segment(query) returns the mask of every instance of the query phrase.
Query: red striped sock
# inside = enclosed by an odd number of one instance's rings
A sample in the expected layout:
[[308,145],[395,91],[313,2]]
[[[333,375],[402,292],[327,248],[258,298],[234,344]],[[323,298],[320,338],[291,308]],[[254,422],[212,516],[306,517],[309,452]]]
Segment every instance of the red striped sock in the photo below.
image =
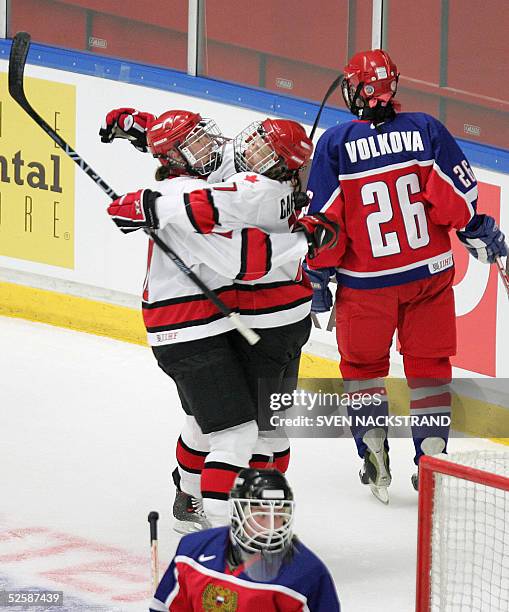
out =
[[273,462],[274,468],[278,470],[283,474],[285,474],[289,466],[290,456],[290,447],[281,451],[273,452]]
[[253,454],[249,462],[249,467],[255,469],[265,469],[271,466],[271,457],[267,455],[259,454]]
[[187,472],[195,474],[200,474],[203,468],[206,456],[207,456],[208,452],[199,451],[188,446],[183,441],[181,436],[179,436],[176,448],[176,458],[179,466]]
[[243,468],[232,464],[215,461],[210,462],[205,462],[201,476],[201,488],[203,498],[208,498],[222,500],[227,500],[232,487],[238,472]]

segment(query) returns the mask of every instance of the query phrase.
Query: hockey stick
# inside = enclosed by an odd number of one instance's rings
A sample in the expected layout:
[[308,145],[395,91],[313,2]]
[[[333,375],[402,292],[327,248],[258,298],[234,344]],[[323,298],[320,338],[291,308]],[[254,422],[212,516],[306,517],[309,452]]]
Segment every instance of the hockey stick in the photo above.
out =
[[[30,34],[23,32],[18,32],[14,37],[11,48],[9,61],[8,82],[9,92],[11,96],[21,107],[64,151],[107,195],[114,199],[119,197],[116,193],[85,161],[79,154],[62,139],[59,135],[33,108],[27,100],[24,90],[24,71],[31,40]],[[251,345],[256,344],[260,338],[256,333],[242,322],[238,313],[231,311],[226,305],[182,260],[169,246],[165,244],[153,230],[145,229],[144,231],[154,242],[174,263],[202,292],[218,309],[222,314],[229,318],[233,325]]]
[[159,572],[158,549],[158,545],[157,522],[159,518],[159,514],[155,511],[151,511],[148,516],[148,521],[150,525],[150,534],[151,556],[151,575],[152,593],[155,593],[159,584]]
[[509,257],[506,258],[506,265],[504,266],[501,257],[496,257],[495,261],[499,275],[506,290],[509,299]]
[[329,88],[325,94],[318,112],[311,130],[309,137],[312,141],[316,130],[325,104],[328,99],[337,88],[343,79],[343,75],[339,75],[331,84]]
[[[341,82],[343,77],[340,75],[332,82],[324,96],[309,135],[310,140],[313,140],[314,135],[317,128],[324,107],[327,100],[332,94]],[[308,180],[311,167],[311,164],[308,164],[299,170],[299,178],[302,185],[307,185]],[[307,205],[309,201],[306,197],[306,201],[301,205],[303,206]],[[297,210],[297,204],[296,207]]]

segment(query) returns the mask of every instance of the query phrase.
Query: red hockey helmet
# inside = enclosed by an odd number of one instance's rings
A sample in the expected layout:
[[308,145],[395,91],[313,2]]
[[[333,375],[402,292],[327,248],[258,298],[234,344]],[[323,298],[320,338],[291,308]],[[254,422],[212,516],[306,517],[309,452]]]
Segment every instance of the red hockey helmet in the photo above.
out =
[[172,110],[164,113],[156,119],[149,123],[147,130],[147,144],[154,157],[158,157],[163,165],[173,166],[177,174],[189,172],[193,174],[208,175],[220,165],[222,157],[221,152],[223,139],[217,126],[213,120],[203,118],[197,113],[181,110]]
[[267,119],[252,123],[246,128],[234,139],[235,161],[237,171],[251,171],[266,175],[272,178],[284,178],[306,165],[310,160],[313,150],[313,145],[302,125],[292,120],[276,119]]
[[396,93],[399,74],[396,66],[386,51],[377,49],[356,53],[344,68],[344,77],[342,85],[343,96],[346,104],[354,114],[358,114],[358,110],[367,106],[373,109],[380,101],[384,107],[394,97]]

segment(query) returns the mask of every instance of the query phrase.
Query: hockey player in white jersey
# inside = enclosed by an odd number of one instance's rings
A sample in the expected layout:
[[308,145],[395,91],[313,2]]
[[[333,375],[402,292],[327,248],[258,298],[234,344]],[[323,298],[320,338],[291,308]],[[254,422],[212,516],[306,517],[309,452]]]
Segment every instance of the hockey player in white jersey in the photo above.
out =
[[[245,323],[255,328],[263,340],[255,347],[250,347],[239,338],[232,336],[232,343],[244,366],[250,385],[253,400],[258,403],[259,410],[267,410],[261,398],[268,398],[271,393],[291,392],[296,388],[301,349],[308,337],[310,329],[308,292],[309,286],[298,261],[294,260],[288,267],[273,267],[267,275],[259,279],[235,280],[239,302],[239,311]],[[234,149],[236,168],[245,171],[232,177],[227,190],[210,186],[204,190],[191,195],[190,201],[213,202],[218,206],[231,204],[236,199],[236,211],[242,210],[252,223],[258,223],[267,230],[288,232],[295,219],[293,194],[301,195],[298,174],[313,149],[302,127],[294,121],[268,119],[251,125],[234,140]],[[207,436],[203,436],[191,417],[187,421],[178,443],[177,452],[180,475],[188,490],[195,490],[201,467],[209,465]],[[265,467],[271,464],[284,473],[288,467],[290,451],[288,440],[284,438],[274,438],[260,430],[257,447],[250,463],[251,467]],[[239,198],[245,178],[249,178],[248,201],[257,205],[244,207],[244,202]],[[266,193],[278,194],[279,198],[266,197]],[[223,499],[227,498],[226,479]],[[262,176],[252,173],[261,171],[266,173]],[[185,523],[180,523],[176,528],[185,528]],[[174,472],[174,479],[177,485],[179,480]],[[213,504],[219,505],[222,500],[217,501]],[[190,521],[189,528],[195,527]],[[278,204],[274,210],[274,201]]]
[[[254,227],[270,233],[287,233],[295,218],[295,210],[307,203],[306,195],[301,191],[299,171],[310,159],[314,147],[303,127],[295,121],[269,118],[252,123],[230,142],[221,135],[216,124],[211,119],[201,120],[196,126],[198,114],[185,111],[170,111],[158,117],[123,107],[107,115],[106,122],[100,133],[105,141],[119,137],[127,137],[138,150],[148,150],[162,163],[156,173],[156,180],[178,176],[186,181],[163,181],[157,186],[161,196],[157,203],[161,225],[178,224],[184,227],[192,226],[198,233],[222,232],[226,230]],[[184,139],[192,125],[196,125],[192,134]],[[203,179],[203,184],[196,182],[197,177]],[[181,206],[184,195],[186,206]]]
[[[241,171],[219,182],[200,185],[188,182],[168,181],[162,184],[156,204],[161,225],[174,224],[192,228],[199,233],[205,234],[254,227],[270,233],[288,233],[295,219],[295,200],[306,198],[300,190],[298,170],[309,160],[313,147],[302,126],[291,120],[267,120],[252,125],[233,141],[235,168]],[[167,141],[161,136],[167,129],[163,115],[148,130],[149,147],[153,154],[164,160],[162,152],[167,148]],[[221,164],[212,175],[218,178],[224,170]],[[214,159],[218,160],[220,153],[216,150]]]
[[[210,507],[207,512],[221,523],[225,520],[224,506],[231,484],[239,468],[247,465],[258,433],[256,424],[257,408],[252,391],[256,385],[237,356],[245,350],[235,346],[235,333],[228,333],[230,323],[192,287],[185,287],[188,278],[175,279],[176,268],[150,245],[149,266],[144,293],[143,311],[150,341],[159,364],[175,381],[186,412],[196,418],[202,432],[208,435],[209,454],[202,476],[201,493]],[[239,214],[244,200],[256,201],[253,186],[265,177],[251,173],[240,177],[249,188],[239,187],[236,182],[213,187],[214,194],[203,186],[199,180],[189,178],[190,172],[204,174],[219,163],[219,135],[203,129],[207,124],[197,115],[183,111],[171,111],[152,121],[148,131],[148,141],[151,152],[163,162],[157,178],[181,177],[161,183],[161,195],[148,189],[129,194],[112,203],[109,212],[117,224],[126,232],[142,227],[165,228],[160,234],[179,229],[197,238],[196,233],[211,233],[214,229],[217,235],[203,238],[206,242],[232,240],[231,229],[243,228],[240,234],[242,268],[236,276],[238,282],[256,279],[259,271],[270,269],[273,249],[270,239],[257,228],[259,202],[246,208],[257,216],[244,222]],[[311,292],[299,269],[300,256],[294,256],[293,266],[298,268],[291,278],[271,283],[280,285],[277,298],[274,286],[263,287],[259,292],[248,292],[232,289],[232,278],[217,276],[206,279],[232,308],[239,308],[237,301],[241,295],[247,316],[260,315],[266,326],[290,327],[294,320],[285,316],[275,323],[267,315],[278,316],[282,310],[297,311],[298,337],[295,348],[281,357],[277,376],[299,357],[301,348],[309,334],[309,306]],[[276,229],[283,233],[282,216],[286,234],[279,238],[287,240],[293,201],[285,198],[284,216],[280,197],[264,202],[268,210],[277,211],[271,218]],[[332,242],[334,227],[321,228],[319,221],[301,226],[310,244]],[[190,256],[201,277],[210,276],[212,268],[203,263],[203,252]],[[282,157],[267,165],[280,173],[288,160]],[[306,159],[298,159],[292,154],[289,179]],[[283,329],[283,348],[288,341],[290,329]],[[280,196],[279,182],[267,186]],[[223,204],[220,209],[213,204],[216,196]],[[183,193],[186,205],[177,199]],[[246,193],[245,199],[238,199],[239,193]],[[308,156],[312,150],[306,141]],[[219,370],[222,376],[219,381],[216,374]]]

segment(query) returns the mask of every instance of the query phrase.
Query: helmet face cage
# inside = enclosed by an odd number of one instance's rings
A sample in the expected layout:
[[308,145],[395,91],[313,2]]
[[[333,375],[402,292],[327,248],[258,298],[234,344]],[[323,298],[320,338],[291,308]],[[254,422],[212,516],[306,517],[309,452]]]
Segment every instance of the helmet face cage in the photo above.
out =
[[350,79],[344,78],[342,82],[341,87],[342,95],[346,105],[352,113],[357,114],[364,107],[365,103],[364,99],[359,95],[362,87],[362,83],[359,83],[356,87]]
[[194,172],[200,175],[208,175],[220,166],[222,159],[222,149],[225,140],[214,120],[210,119],[202,119],[188,134],[182,142],[177,147],[178,151],[180,152]]
[[242,550],[251,553],[265,552],[270,553],[279,553],[285,551],[290,544],[293,536],[294,510],[294,501],[283,499],[267,499],[231,498],[229,502],[231,525],[231,537],[234,543],[240,546]]
[[233,141],[234,151],[235,165],[237,172],[255,172],[259,174],[263,174],[273,167],[279,162],[279,158],[266,134],[261,121],[257,121],[252,123],[238,134]]

